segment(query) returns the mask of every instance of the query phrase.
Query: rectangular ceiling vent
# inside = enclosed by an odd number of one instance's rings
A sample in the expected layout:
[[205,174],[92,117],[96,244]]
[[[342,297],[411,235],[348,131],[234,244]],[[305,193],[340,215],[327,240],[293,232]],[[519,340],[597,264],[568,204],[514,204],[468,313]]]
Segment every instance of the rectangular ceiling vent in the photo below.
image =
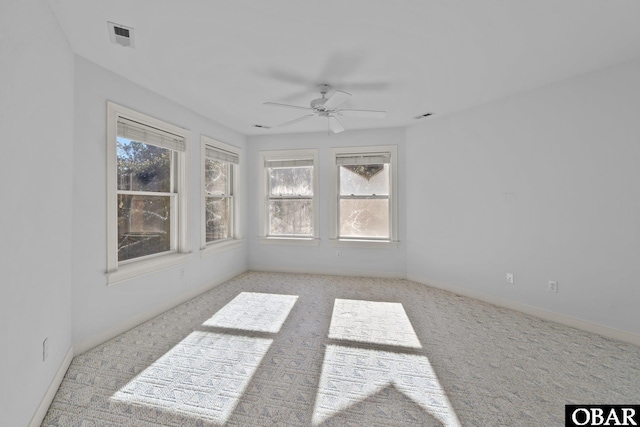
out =
[[118,44],[124,47],[134,47],[134,37],[133,28],[111,22],[108,22],[109,31],[111,42],[115,44]]

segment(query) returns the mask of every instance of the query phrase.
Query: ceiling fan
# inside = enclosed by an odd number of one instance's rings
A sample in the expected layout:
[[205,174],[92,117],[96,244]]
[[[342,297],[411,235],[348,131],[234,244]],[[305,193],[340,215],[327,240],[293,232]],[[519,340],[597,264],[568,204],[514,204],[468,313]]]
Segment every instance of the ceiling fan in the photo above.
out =
[[329,130],[334,133],[339,133],[345,130],[344,126],[339,122],[336,116],[343,116],[367,118],[382,118],[386,117],[386,111],[361,110],[349,109],[340,109],[339,107],[351,97],[351,94],[338,90],[327,99],[326,95],[330,89],[330,86],[326,84],[321,84],[317,86],[321,94],[320,98],[315,99],[310,102],[310,107],[305,107],[287,104],[269,102],[265,102],[264,105],[297,109],[307,111],[309,114],[278,125],[280,127],[289,126],[308,119],[312,117],[327,117]]

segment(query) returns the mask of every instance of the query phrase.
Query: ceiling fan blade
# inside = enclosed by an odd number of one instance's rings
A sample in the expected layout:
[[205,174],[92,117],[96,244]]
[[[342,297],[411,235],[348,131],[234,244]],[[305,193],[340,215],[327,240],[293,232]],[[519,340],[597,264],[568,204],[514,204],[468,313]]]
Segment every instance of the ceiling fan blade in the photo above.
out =
[[[343,79],[348,76],[353,74],[362,64],[366,59],[364,51],[358,50],[353,50],[351,51],[340,51],[332,53],[325,62],[322,70],[318,76],[317,80],[325,82],[333,82],[337,80]],[[334,84],[334,87],[341,87],[339,86]]]
[[291,84],[295,84],[307,87],[310,89],[312,89],[314,85],[314,78],[309,79],[304,76],[299,75],[291,72],[279,69],[272,69],[265,72],[258,73],[267,77],[287,83]]
[[310,114],[295,119],[281,124],[277,126],[280,127],[289,126],[307,119],[313,117],[314,115],[315,114]]
[[329,126],[332,132],[335,133],[339,133],[345,131],[345,129],[339,121],[333,116],[329,116],[328,118],[329,122]]
[[352,96],[349,93],[342,91],[337,90],[331,97],[329,97],[323,106],[325,109],[330,110],[334,109],[341,105],[348,100]]
[[343,109],[341,110],[337,110],[336,113],[342,116],[356,117],[367,118],[385,118],[388,112],[384,111],[364,110]]
[[264,102],[263,105],[268,105],[270,106],[283,107],[311,111],[312,109],[308,107],[304,107],[287,104],[278,103],[270,102]]
[[355,92],[368,91],[380,91],[388,89],[391,86],[390,83],[381,81],[355,82],[351,81],[338,81],[332,83],[334,87],[340,87],[348,91],[351,90]]

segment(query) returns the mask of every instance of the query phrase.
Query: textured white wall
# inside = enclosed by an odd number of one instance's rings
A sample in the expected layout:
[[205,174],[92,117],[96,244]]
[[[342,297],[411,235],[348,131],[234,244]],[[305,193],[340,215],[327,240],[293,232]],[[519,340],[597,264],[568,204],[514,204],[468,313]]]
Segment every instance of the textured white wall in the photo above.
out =
[[[73,341],[76,343],[116,326],[140,314],[153,309],[221,278],[245,271],[247,267],[247,252],[246,245],[239,249],[204,258],[199,256],[200,236],[200,137],[201,133],[226,143],[245,149],[245,137],[229,129],[137,85],[103,68],[80,57],[76,57],[75,80],[75,118],[73,210]],[[181,265],[108,286],[106,285],[106,104],[108,100],[190,130],[192,139],[189,159],[190,233],[193,256],[185,266],[185,277],[180,277]]]
[[[585,75],[441,119],[435,117],[418,126],[407,129],[407,212],[408,232],[407,271],[409,276],[436,284],[458,287],[638,334],[640,330],[640,285],[640,109],[640,62],[636,61]],[[558,280],[560,291],[556,294],[547,291],[548,280]],[[515,273],[515,285],[506,285],[505,272]]]
[[[406,268],[405,197],[405,130],[400,128],[359,131],[349,131],[329,136],[325,133],[294,134],[250,137],[248,144],[249,181],[247,187],[249,195],[249,205],[251,214],[247,237],[249,241],[249,263],[251,269],[335,274],[386,275],[397,277],[404,277]],[[352,146],[368,146],[372,145],[398,145],[398,172],[399,192],[398,197],[399,237],[400,243],[397,249],[366,249],[346,247],[332,247],[329,243],[329,208],[330,172],[332,165],[329,151],[331,147]],[[259,243],[258,187],[259,167],[258,152],[264,150],[297,149],[314,148],[319,149],[319,182],[320,246],[296,246],[263,244]],[[336,257],[336,252],[339,248],[342,257]]]
[[[71,227],[73,135],[73,55],[48,5],[40,0],[0,1],[0,133],[2,137],[2,165],[0,169],[1,206],[0,213],[0,260],[2,275],[0,296],[0,424],[8,426],[24,426],[28,424],[71,345],[71,321],[70,310],[72,225]],[[43,363],[42,342],[48,336],[49,356]]]

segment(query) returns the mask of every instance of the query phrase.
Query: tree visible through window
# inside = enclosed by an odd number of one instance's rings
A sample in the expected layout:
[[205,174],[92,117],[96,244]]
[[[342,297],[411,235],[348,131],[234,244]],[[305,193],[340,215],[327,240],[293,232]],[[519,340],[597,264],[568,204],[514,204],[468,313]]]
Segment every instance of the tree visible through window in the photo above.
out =
[[172,150],[123,138],[118,136],[117,141],[118,253],[118,262],[171,250],[171,217],[173,193],[172,188]]
[[313,193],[312,179],[313,173],[313,166],[300,166],[296,167],[268,167],[269,204],[268,208],[269,216],[269,236],[304,236],[311,237],[313,233],[312,209]]
[[260,158],[262,166],[260,177],[260,236],[264,238],[260,243],[315,245],[319,243],[318,230],[317,169],[318,149],[313,149],[294,150],[260,151]]
[[[203,193],[202,206],[203,222],[200,227],[203,234],[201,241],[201,249],[217,246],[219,248],[227,246],[230,241],[237,240],[239,233],[237,194],[239,190],[239,178],[240,156],[237,148],[203,135],[201,139],[202,147],[202,177]],[[215,245],[222,242],[228,242],[224,245]]]
[[186,155],[190,134],[188,130],[119,105],[107,102],[107,278],[109,284],[125,280],[184,262],[187,258],[181,254],[189,253],[188,206],[185,177]]
[[206,158],[205,163],[206,222],[206,242],[210,242],[232,238],[232,211],[233,207],[232,180],[232,164],[218,160]]

